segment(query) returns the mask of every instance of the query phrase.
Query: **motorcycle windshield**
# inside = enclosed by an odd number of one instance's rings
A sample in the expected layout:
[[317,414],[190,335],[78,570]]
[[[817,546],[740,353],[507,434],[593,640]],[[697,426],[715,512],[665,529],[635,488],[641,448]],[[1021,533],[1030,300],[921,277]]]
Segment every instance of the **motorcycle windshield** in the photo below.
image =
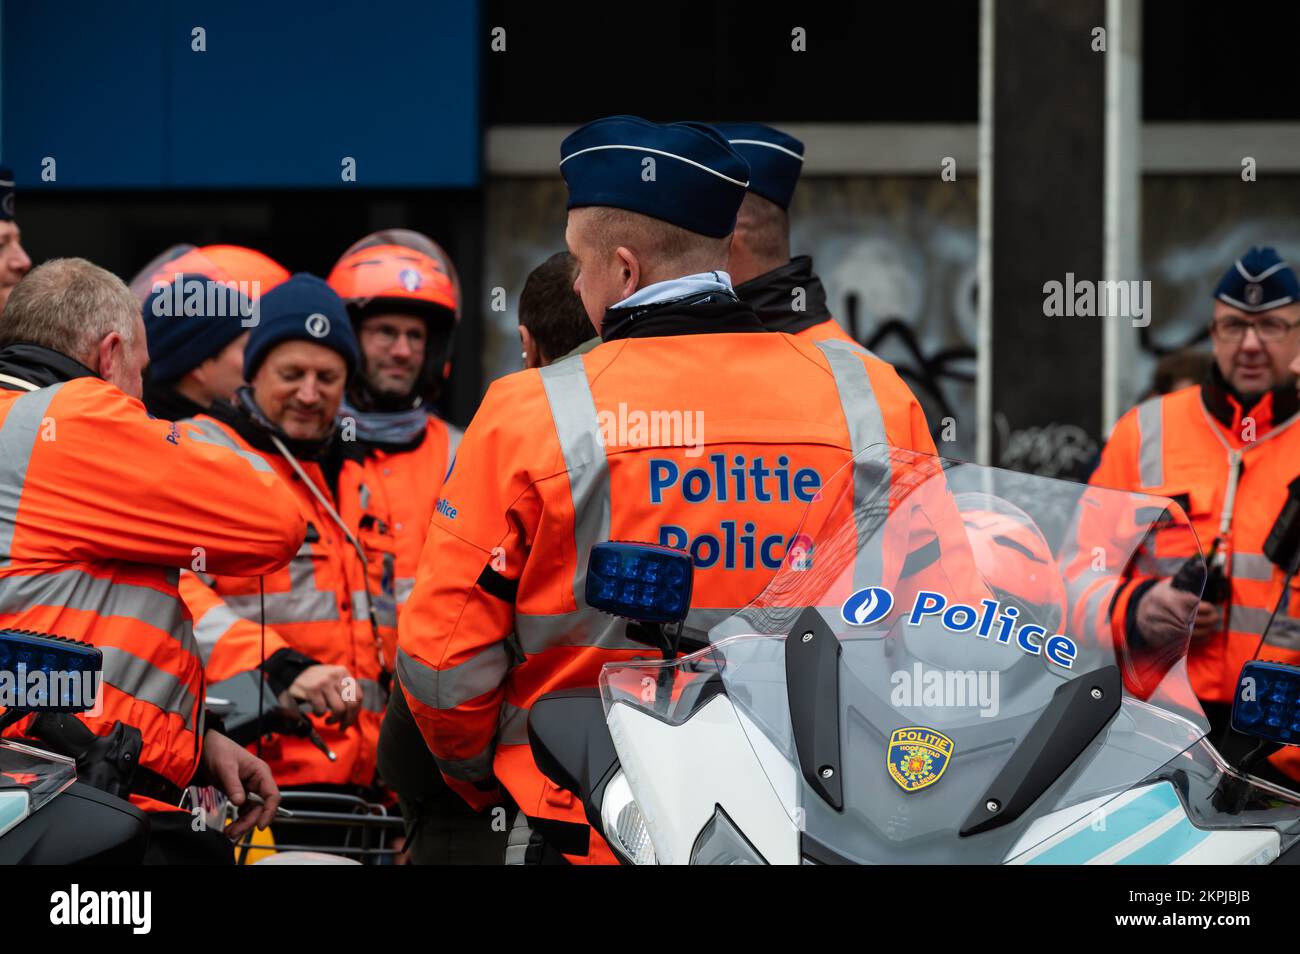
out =
[[[1121,795],[1196,744],[1209,728],[1185,673],[1190,621],[1134,632],[1130,598],[1135,591],[1182,567],[1199,592],[1206,570],[1186,514],[1172,501],[874,446],[829,480],[811,504],[778,572],[752,604],[710,631],[711,648],[671,664],[681,677],[659,714],[682,720],[706,693],[691,690],[720,678],[766,776],[798,832],[805,859],[870,863],[994,863],[1013,859]],[[645,700],[647,681],[631,667],[610,667],[602,681],[607,702]]]
[[0,835],[41,808],[76,781],[75,763],[72,759],[8,740],[0,740]]

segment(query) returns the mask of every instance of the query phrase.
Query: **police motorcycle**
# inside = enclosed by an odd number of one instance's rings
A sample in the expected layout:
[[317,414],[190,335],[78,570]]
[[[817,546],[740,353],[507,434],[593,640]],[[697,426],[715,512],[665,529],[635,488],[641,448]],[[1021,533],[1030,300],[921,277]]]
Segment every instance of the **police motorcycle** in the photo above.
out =
[[[128,757],[139,752],[120,731],[98,739],[71,714],[91,710],[97,700],[103,653],[86,643],[60,637],[17,630],[0,630],[0,704],[8,705],[0,719],[0,730],[31,714],[37,716],[28,732],[40,746],[0,738],[0,865],[25,864],[137,864],[143,859],[149,836],[147,815],[131,804],[107,776],[118,756]],[[69,744],[82,749],[82,759],[51,750],[57,748],[67,752]]]
[[1216,748],[1186,673],[1190,628],[1138,634],[1110,630],[1110,593],[1173,558],[1206,568],[1186,514],[1172,501],[936,458],[879,445],[869,448],[820,487],[774,578],[749,606],[703,631],[691,625],[692,562],[686,553],[648,544],[600,543],[590,554],[585,596],[590,606],[629,619],[628,636],[661,650],[664,659],[606,664],[597,691],[556,692],[538,700],[530,711],[529,738],[540,770],[582,799],[588,821],[626,864],[1143,863],[1249,864],[1298,861],[1300,795],[1248,773],[1277,747],[1300,743],[1300,669],[1256,660],[1245,665],[1232,728],[1261,740],[1249,760],[1231,766]]

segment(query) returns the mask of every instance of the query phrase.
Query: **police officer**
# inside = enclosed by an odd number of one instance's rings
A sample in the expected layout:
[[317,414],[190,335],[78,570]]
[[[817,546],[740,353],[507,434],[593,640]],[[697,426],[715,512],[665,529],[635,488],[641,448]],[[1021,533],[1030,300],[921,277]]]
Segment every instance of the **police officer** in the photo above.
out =
[[[447,253],[427,236],[410,230],[390,229],[367,235],[344,252],[330,273],[329,284],[344,301],[359,342],[361,367],[350,381],[342,406],[340,511],[366,547],[380,628],[389,660],[395,650],[397,620],[414,584],[419,556],[440,490],[463,433],[437,415],[435,406],[449,378],[454,337],[461,306],[458,276]],[[490,862],[500,855],[499,841],[442,782],[400,693],[393,693],[382,722],[377,757],[382,781],[396,793],[406,826],[406,847],[413,862],[421,864]]]
[[739,212],[728,265],[737,296],[750,305],[768,329],[797,335],[812,341],[831,339],[853,341],[827,309],[826,292],[809,256],[790,257],[788,209],[804,162],[804,143],[785,133],[760,123],[719,123],[714,126],[750,166],[750,182]]
[[594,684],[603,663],[647,656],[647,648],[626,638],[624,625],[587,607],[584,594],[589,548],[605,540],[647,540],[688,550],[698,569],[689,628],[698,635],[757,595],[779,565],[802,514],[823,481],[869,444],[886,443],[934,452],[922,410],[892,368],[851,345],[770,334],[734,292],[726,268],[733,229],[750,173],[746,162],[710,127],[693,123],[658,124],[622,115],[586,124],[563,141],[560,168],[569,189],[567,242],[579,266],[575,287],[604,343],[578,358],[506,376],[492,384],[466,434],[433,521],[411,599],[399,626],[398,676],[418,724],[449,784],[477,808],[500,800],[499,782],[527,817],[574,836],[562,849],[571,861],[609,861],[609,850],[586,828],[582,806],[538,772],[526,739],[528,708],[545,692]]
[[460,314],[460,289],[454,265],[442,248],[426,236],[408,229],[378,231],[353,244],[331,270],[328,283],[345,303],[359,344],[361,362],[344,395],[339,448],[343,454],[340,496],[346,518],[354,525],[370,556],[376,588],[394,592],[395,602],[382,602],[377,609],[391,652],[395,647],[396,617],[413,587],[416,565],[443,481],[463,433],[437,415],[435,406],[449,378],[455,334]]
[[285,569],[254,582],[203,569],[182,575],[182,591],[196,619],[196,634],[205,654],[209,679],[215,682],[260,667],[274,690],[311,703],[317,738],[278,735],[260,747],[282,787],[332,787],[357,795],[373,784],[379,723],[386,699],[382,684],[387,670],[380,634],[370,609],[373,602],[362,545],[338,511],[338,460],[329,454],[346,380],[359,364],[358,347],[345,306],[323,280],[300,273],[261,297],[259,323],[252,329],[244,356],[246,385],[237,391],[233,403],[218,402],[193,422],[208,440],[237,450],[264,472],[276,474],[290,488],[307,527],[306,540]]
[[233,861],[230,846],[218,833],[193,831],[190,813],[178,809],[182,791],[202,768],[240,805],[248,790],[266,798],[261,811],[246,815],[227,832],[237,838],[255,823],[269,823],[280,797],[267,766],[217,731],[205,730],[203,666],[188,615],[177,591],[177,568],[192,566],[199,554],[209,569],[256,588],[256,576],[283,568],[303,539],[305,528],[289,490],[271,472],[202,439],[195,428],[150,418],[140,402],[141,372],[148,358],[138,303],[118,278],[82,259],[54,259],[32,271],[15,289],[0,320],[0,481],[5,490],[0,515],[0,626],[41,631],[91,642],[103,651],[102,708],[76,716],[98,737],[135,733],[141,742],[137,758],[118,765],[132,803],[151,814],[151,860],[185,863]]
[[15,220],[15,182],[12,170],[0,167],[0,311],[2,311],[14,287],[32,267],[32,262],[22,246],[20,231]]
[[[1264,555],[1263,545],[1284,502],[1300,456],[1300,405],[1293,366],[1300,355],[1300,285],[1293,271],[1272,248],[1251,248],[1229,267],[1216,288],[1210,330],[1215,360],[1204,383],[1149,399],[1123,416],[1114,428],[1090,484],[1171,497],[1185,509],[1211,567],[1204,600],[1175,586],[1173,576],[1189,554],[1157,534],[1154,559],[1145,570],[1105,581],[1087,570],[1094,544],[1106,538],[1106,516],[1082,507],[1078,535],[1081,556],[1069,570],[1072,619],[1080,631],[1110,630],[1137,644],[1159,641],[1193,626],[1187,666],[1193,687],[1216,730],[1226,725],[1240,669],[1254,654],[1281,589],[1283,572]],[[1300,604],[1292,603],[1273,624],[1259,657],[1300,662]],[[1293,758],[1281,753],[1273,759],[1297,779]]]

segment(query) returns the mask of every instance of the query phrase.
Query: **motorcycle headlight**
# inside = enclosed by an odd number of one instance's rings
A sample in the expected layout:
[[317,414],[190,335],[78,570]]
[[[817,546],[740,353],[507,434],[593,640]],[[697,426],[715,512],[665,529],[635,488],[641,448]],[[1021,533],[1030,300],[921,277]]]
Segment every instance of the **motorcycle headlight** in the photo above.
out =
[[701,831],[693,847],[690,859],[691,865],[767,865],[766,861],[749,842],[719,806],[711,819]]
[[634,865],[656,865],[657,861],[645,817],[635,800],[629,783],[624,773],[620,772],[607,784],[601,807],[601,815],[605,836],[610,845]]

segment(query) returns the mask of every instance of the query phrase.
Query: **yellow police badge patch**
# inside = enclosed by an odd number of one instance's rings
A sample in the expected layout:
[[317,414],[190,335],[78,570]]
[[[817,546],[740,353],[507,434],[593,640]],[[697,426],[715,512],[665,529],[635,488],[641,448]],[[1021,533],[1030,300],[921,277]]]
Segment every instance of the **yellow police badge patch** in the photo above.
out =
[[932,785],[941,778],[953,753],[953,741],[938,731],[923,727],[906,727],[895,730],[892,734],[887,752],[887,766],[890,776],[904,791],[913,792]]

